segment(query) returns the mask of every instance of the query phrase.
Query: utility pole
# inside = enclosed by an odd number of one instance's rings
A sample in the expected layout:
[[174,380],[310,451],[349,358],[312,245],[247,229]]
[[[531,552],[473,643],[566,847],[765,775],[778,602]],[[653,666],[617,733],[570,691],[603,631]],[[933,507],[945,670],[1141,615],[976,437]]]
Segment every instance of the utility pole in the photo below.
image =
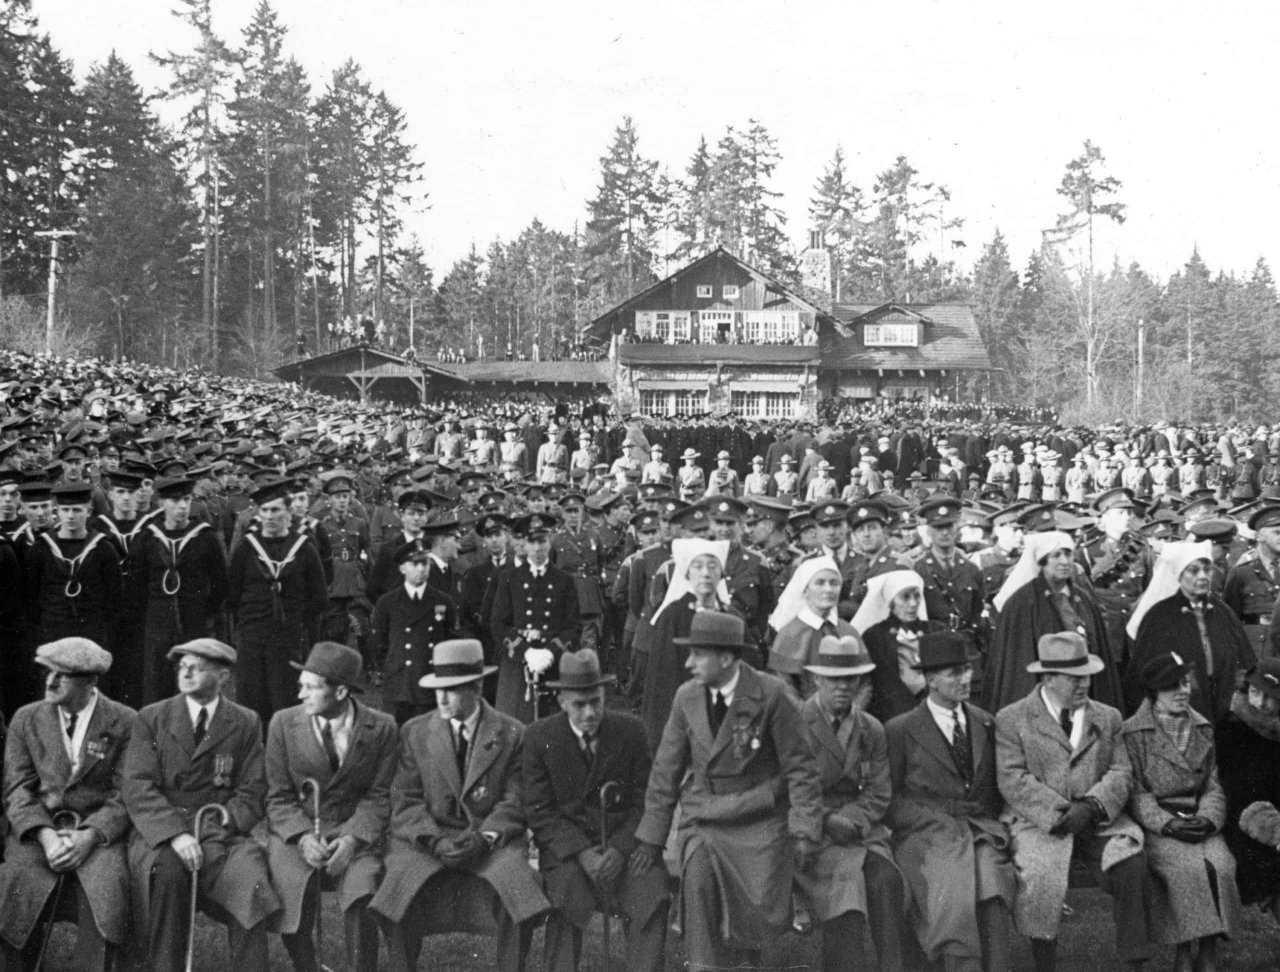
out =
[[415,347],[414,324],[414,296],[411,295],[409,299],[409,345],[411,349]]
[[51,356],[53,352],[53,342],[55,326],[55,318],[59,239],[65,237],[72,237],[76,235],[73,230],[49,230],[47,231],[37,231],[34,235],[41,237],[46,237],[51,240],[50,263],[48,278],[47,318],[46,322],[45,353]]
[[1140,317],[1137,328],[1137,360],[1135,394],[1135,420],[1140,417],[1143,399],[1145,335],[1145,322]]

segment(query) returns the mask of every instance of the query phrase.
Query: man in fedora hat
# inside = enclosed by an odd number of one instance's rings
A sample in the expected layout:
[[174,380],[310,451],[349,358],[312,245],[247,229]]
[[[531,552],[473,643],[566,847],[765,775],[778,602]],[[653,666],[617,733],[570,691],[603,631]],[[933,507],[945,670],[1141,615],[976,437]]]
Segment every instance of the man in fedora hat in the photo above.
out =
[[871,688],[865,676],[876,667],[858,636],[821,638],[815,663],[803,667],[814,676],[816,692],[801,705],[801,714],[819,770],[825,816],[820,851],[813,869],[796,875],[796,882],[809,898],[816,917],[822,924],[822,969],[831,972],[858,964],[864,954],[864,925],[870,928],[881,972],[896,972],[902,968],[900,926],[905,904],[903,879],[893,860],[889,831],[882,821],[892,797],[887,746],[883,725],[863,710],[862,701]]
[[919,662],[913,667],[924,674],[929,694],[917,707],[885,723],[894,798],[886,819],[894,834],[895,856],[908,888],[917,939],[927,960],[940,963],[947,972],[1008,972],[1011,912],[1017,879],[1008,854],[1008,830],[998,818],[1001,800],[996,781],[994,718],[969,702],[975,656],[969,639],[955,631],[925,633],[919,641]]
[[1043,634],[1027,671],[1039,676],[1039,683],[1026,697],[1003,708],[996,716],[998,778],[1020,880],[1015,915],[1018,930],[1031,939],[1037,972],[1051,972],[1055,966],[1057,938],[1072,860],[1085,862],[1096,872],[1100,886],[1112,896],[1119,958],[1134,967],[1149,958],[1146,905],[1148,873],[1140,827],[1124,812],[1134,783],[1122,731],[1123,718],[1117,710],[1089,698],[1090,679],[1105,667],[1101,657],[1088,652],[1085,637],[1075,632]]
[[605,709],[605,688],[617,679],[603,674],[597,654],[590,649],[562,655],[559,678],[547,684],[556,690],[561,712],[533,723],[526,732],[523,750],[524,800],[530,827],[539,846],[539,868],[555,910],[549,917],[546,935],[547,968],[553,972],[577,972],[584,929],[595,910],[620,908],[626,924],[628,969],[658,972],[663,968],[669,893],[664,869],[654,868],[634,876],[625,865],[636,844],[635,831],[641,817],[651,759],[643,723],[635,716]]
[[[231,954],[226,967],[241,972],[268,972],[267,921],[280,909],[262,849],[250,834],[264,815],[265,776],[261,721],[255,712],[223,696],[238,657],[234,648],[214,638],[201,638],[172,647],[168,657],[177,664],[179,694],[141,709],[124,760],[123,800],[134,827],[128,850],[134,932],[145,967],[160,972],[177,972],[184,966],[192,871],[198,870],[198,905],[227,926]],[[210,803],[222,804],[228,812],[229,824],[206,820],[200,836],[191,834],[195,811]]]
[[523,838],[527,825],[522,803],[520,764],[524,726],[496,710],[481,698],[480,682],[498,669],[484,663],[482,645],[475,639],[454,639],[439,642],[433,650],[433,671],[420,680],[422,687],[436,691],[437,709],[411,720],[402,728],[400,765],[392,786],[392,821],[385,863],[386,874],[370,906],[383,921],[393,971],[406,972],[416,969],[424,933],[497,927],[496,967],[502,972],[520,972],[524,967],[535,920],[550,907],[527,860]]
[[[675,639],[689,649],[686,667],[693,676],[678,688],[653,764],[630,868],[636,875],[660,865],[677,802],[682,812],[676,842],[681,881],[682,926],[687,960],[692,968],[728,968],[759,964],[760,951],[790,927],[792,916],[790,888],[794,872],[806,870],[816,859],[824,817],[816,763],[809,749],[797,708],[780,678],[757,671],[740,660],[746,645],[743,619],[718,611],[700,611],[693,616],[688,637]],[[783,787],[788,799],[778,798]]]
[[[267,849],[272,882],[285,906],[277,927],[297,972],[309,972],[320,967],[312,932],[322,890],[336,890],[343,913],[348,968],[356,972],[375,972],[377,961],[377,925],[366,909],[381,877],[383,841],[390,817],[390,786],[397,767],[398,735],[394,719],[387,713],[357,703],[355,696],[364,692],[363,659],[358,651],[336,642],[318,642],[304,663],[291,663],[298,671],[298,696],[302,704],[277,712],[270,723],[266,747],[267,813],[270,826]],[[315,820],[314,796],[302,786],[308,778],[320,786],[319,823]]]
[[[110,699],[96,688],[99,676],[111,667],[112,655],[87,638],[70,637],[40,646],[34,660],[46,670],[44,698],[18,709],[6,739],[4,771],[4,812],[10,826],[0,873],[0,943],[8,970],[32,969],[49,921],[55,920],[51,899],[59,879],[64,883],[63,906],[74,901],[77,927],[74,967],[88,971],[112,968],[114,951],[124,943],[128,921],[128,876],[124,840],[131,827],[120,794],[121,764],[137,715],[133,709]],[[78,826],[58,818],[68,810],[80,815]]]

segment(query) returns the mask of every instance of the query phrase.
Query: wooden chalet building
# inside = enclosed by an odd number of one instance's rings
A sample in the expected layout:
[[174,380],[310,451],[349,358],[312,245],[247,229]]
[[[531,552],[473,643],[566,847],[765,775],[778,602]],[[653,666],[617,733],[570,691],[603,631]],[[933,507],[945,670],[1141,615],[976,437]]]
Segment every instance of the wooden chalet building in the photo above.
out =
[[720,247],[583,326],[583,338],[611,346],[617,409],[655,416],[734,412],[748,419],[812,418],[821,398],[943,397],[991,368],[970,307],[962,304],[837,305],[829,314]]

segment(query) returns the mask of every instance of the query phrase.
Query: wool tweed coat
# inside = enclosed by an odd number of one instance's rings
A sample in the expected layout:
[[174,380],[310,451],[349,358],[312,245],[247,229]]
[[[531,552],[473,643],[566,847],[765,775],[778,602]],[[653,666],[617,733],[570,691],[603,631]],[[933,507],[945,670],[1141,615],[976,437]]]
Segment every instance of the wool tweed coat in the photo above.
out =
[[916,935],[924,953],[932,962],[942,954],[944,947],[979,959],[982,954],[976,915],[977,902],[998,898],[1012,908],[1016,879],[1008,857],[1008,830],[998,818],[1001,805],[996,779],[994,719],[986,712],[965,702],[964,713],[973,761],[972,777],[968,782],[961,774],[949,744],[923,701],[914,709],[890,720],[885,726],[893,793],[886,821],[893,832],[895,857],[903,874],[915,916]]
[[[1241,904],[1235,878],[1235,861],[1221,833],[1226,817],[1226,798],[1217,777],[1212,724],[1192,709],[1192,729],[1186,753],[1180,752],[1168,734],[1159,726],[1149,699],[1123,725],[1124,738],[1135,780],[1128,811],[1144,831],[1146,855],[1153,875],[1150,929],[1154,942],[1174,944],[1212,935],[1231,935],[1238,925]],[[1194,814],[1213,822],[1215,832],[1201,843],[1187,843],[1162,834],[1162,829],[1179,812]],[[1217,895],[1210,882],[1208,866],[1216,873]]]
[[425,845],[431,839],[457,836],[466,831],[497,833],[499,846],[469,869],[497,892],[513,921],[522,922],[548,910],[550,906],[525,855],[523,837],[526,827],[522,803],[521,752],[524,726],[481,700],[482,713],[469,749],[465,778],[459,777],[450,722],[436,711],[406,721],[400,732],[400,761],[391,789],[392,816],[383,882],[369,907],[393,922],[401,921],[415,896],[431,878],[447,868]]
[[261,720],[254,711],[222,697],[199,745],[194,742],[193,725],[184,696],[178,695],[142,708],[126,751],[122,794],[134,828],[128,847],[135,927],[149,928],[150,875],[158,852],[179,834],[190,833],[196,812],[208,803],[221,803],[229,812],[230,826],[220,829],[210,819],[201,838],[202,850],[208,860],[226,860],[214,883],[200,886],[202,893],[232,916],[242,927],[251,928],[280,909],[280,902],[270,882],[265,857],[250,833],[264,816],[265,775]]
[[739,662],[739,683],[717,735],[711,736],[705,687],[691,680],[679,687],[652,766],[637,839],[661,847],[667,842],[677,803],[681,810],[677,842],[681,871],[701,845],[708,849],[718,880],[726,941],[745,948],[762,948],[790,926],[792,869],[791,838],[801,836],[820,841],[823,813],[818,772],[796,708],[782,680]]
[[270,829],[267,850],[272,881],[284,906],[277,930],[288,935],[298,931],[304,895],[314,872],[303,857],[296,841],[304,834],[313,832],[313,804],[309,789],[304,797],[301,783],[309,777],[320,784],[320,832],[328,841],[350,835],[358,841],[355,856],[337,883],[338,901],[344,910],[375,893],[381,877],[383,844],[390,817],[390,787],[397,767],[398,731],[392,716],[356,702],[347,753],[335,773],[331,768],[310,716],[299,706],[277,712],[270,723],[266,748],[267,812]]
[[856,826],[862,834],[861,838],[842,847],[824,835],[817,863],[810,870],[796,875],[796,882],[808,895],[819,923],[851,911],[867,914],[867,895],[863,870],[868,853],[894,864],[890,841],[891,835],[883,820],[892,797],[887,744],[883,725],[863,711],[855,709],[846,717],[853,725],[845,743],[840,742],[815,695],[801,705],[801,715],[819,771],[824,813]]
[[1143,850],[1143,831],[1125,812],[1132,787],[1132,772],[1122,734],[1122,718],[1118,710],[1089,699],[1075,716],[1085,719],[1080,745],[1074,750],[1059,724],[1050,714],[1038,686],[1028,696],[1002,709],[996,718],[998,776],[1000,790],[1007,804],[1003,818],[1009,826],[1019,882],[1014,918],[1020,933],[1032,938],[1056,938],[1067,888],[1074,839],[1073,835],[1052,836],[1049,832],[1074,798],[1095,797],[1107,814],[1095,832],[1109,839],[1101,860],[1104,871]]
[[138,713],[99,693],[84,739],[80,765],[74,774],[64,744],[65,736],[56,704],[42,700],[18,709],[5,740],[4,777],[4,809],[10,826],[0,878],[0,937],[18,949],[25,944],[57,881],[35,834],[42,828],[53,826],[53,814],[66,810],[80,814],[82,827],[93,827],[108,841],[90,852],[76,872],[93,911],[95,924],[106,940],[118,944],[124,940],[128,918],[128,876],[124,847],[130,824],[121,796],[123,758]]

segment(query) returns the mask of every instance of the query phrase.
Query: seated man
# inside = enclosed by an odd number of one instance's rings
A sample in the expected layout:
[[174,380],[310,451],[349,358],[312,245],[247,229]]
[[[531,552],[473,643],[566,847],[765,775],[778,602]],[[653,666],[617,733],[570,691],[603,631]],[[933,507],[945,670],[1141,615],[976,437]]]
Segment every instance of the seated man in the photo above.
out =
[[686,667],[693,677],[677,689],[650,775],[642,817],[629,867],[637,876],[660,864],[677,804],[682,810],[676,844],[682,883],[680,917],[687,960],[693,970],[759,966],[760,951],[792,926],[791,887],[794,872],[806,870],[816,859],[823,818],[818,772],[796,708],[780,678],[757,671],[740,660],[746,645],[744,620],[734,615],[708,610],[695,612],[687,637],[673,639],[689,649]]
[[584,930],[595,910],[620,909],[625,921],[627,969],[656,972],[663,969],[669,896],[665,869],[653,868],[641,875],[629,875],[625,863],[636,845],[635,830],[641,816],[651,760],[643,723],[633,715],[605,710],[605,689],[616,677],[602,675],[598,656],[590,649],[562,655],[559,680],[547,684],[557,691],[562,712],[537,721],[526,730],[523,752],[524,803],[539,851],[539,865],[550,900],[557,907],[548,920],[545,949],[548,972],[577,972]]
[[134,710],[108,698],[96,689],[99,675],[111,668],[112,655],[87,638],[68,637],[40,646],[35,661],[47,670],[45,699],[19,708],[6,738],[4,761],[4,810],[10,827],[0,872],[0,932],[7,971],[20,972],[34,967],[48,922],[56,920],[55,908],[73,903],[79,927],[73,967],[86,972],[111,968],[113,955],[125,938],[128,916],[128,878],[124,839],[131,827],[120,795],[121,765],[137,714]]
[[437,709],[402,726],[400,762],[392,787],[392,819],[384,880],[369,907],[384,921],[392,970],[405,972],[416,969],[424,933],[442,931],[497,932],[497,968],[502,972],[523,972],[535,919],[551,907],[526,857],[520,771],[523,725],[493,708],[480,697],[480,682],[497,668],[484,665],[481,642],[469,638],[438,642],[433,649],[433,673],[420,679],[421,686],[436,690]]
[[[177,662],[178,695],[142,708],[124,760],[123,800],[135,828],[127,851],[132,882],[133,922],[145,965],[156,972],[177,972],[185,966],[192,871],[198,871],[198,906],[227,926],[231,955],[226,967],[241,972],[268,972],[266,921],[282,907],[270,883],[265,855],[250,833],[264,815],[265,774],[261,724],[258,714],[223,697],[237,659],[235,648],[208,637],[174,646],[167,655]],[[209,804],[221,804],[228,813],[229,824],[207,817],[198,838],[191,833],[197,810]]]
[[[312,934],[322,890],[336,890],[343,913],[348,968],[353,972],[376,972],[378,948],[377,925],[366,909],[381,879],[383,843],[390,816],[390,786],[397,767],[398,733],[391,715],[357,703],[354,695],[363,691],[361,653],[336,642],[317,642],[304,664],[290,663],[299,670],[299,696],[303,704],[275,713],[270,724],[266,749],[267,812],[271,830],[267,846],[271,878],[284,906],[278,928],[297,972],[314,972],[320,964]],[[315,798],[307,779],[319,786],[319,823],[315,818]]]
[[862,701],[871,689],[866,675],[876,666],[857,636],[838,638],[830,636],[821,638],[815,664],[803,666],[814,678],[816,692],[801,705],[801,714],[820,773],[824,811],[824,833],[815,867],[796,876],[796,882],[806,894],[822,927],[822,967],[825,972],[836,972],[860,964],[864,953],[864,925],[870,925],[880,972],[898,972],[902,967],[900,928],[905,907],[903,879],[894,862],[887,828],[882,821],[890,803],[891,789],[887,744],[882,724],[862,710]]
[[924,634],[919,641],[919,661],[912,667],[924,674],[928,693],[924,702],[886,723],[893,797],[886,820],[894,834],[895,857],[909,888],[918,941],[928,961],[941,962],[946,972],[1008,972],[1011,909],[1017,880],[1008,854],[1008,831],[998,818],[1001,802],[996,780],[994,719],[969,702],[975,656],[965,634],[943,631]]
[[1149,956],[1146,901],[1148,875],[1141,828],[1124,812],[1134,782],[1122,731],[1123,718],[1117,710],[1089,698],[1090,678],[1104,667],[1101,658],[1088,652],[1085,637],[1073,631],[1043,635],[1038,641],[1038,659],[1026,667],[1041,680],[1028,696],[1003,708],[996,716],[999,788],[1008,804],[1004,817],[1010,828],[1014,858],[1021,879],[1014,918],[1019,931],[1031,939],[1036,972],[1051,972],[1055,968],[1057,937],[1072,859],[1088,863],[1096,872],[1100,886],[1112,896],[1120,960],[1138,968]]

